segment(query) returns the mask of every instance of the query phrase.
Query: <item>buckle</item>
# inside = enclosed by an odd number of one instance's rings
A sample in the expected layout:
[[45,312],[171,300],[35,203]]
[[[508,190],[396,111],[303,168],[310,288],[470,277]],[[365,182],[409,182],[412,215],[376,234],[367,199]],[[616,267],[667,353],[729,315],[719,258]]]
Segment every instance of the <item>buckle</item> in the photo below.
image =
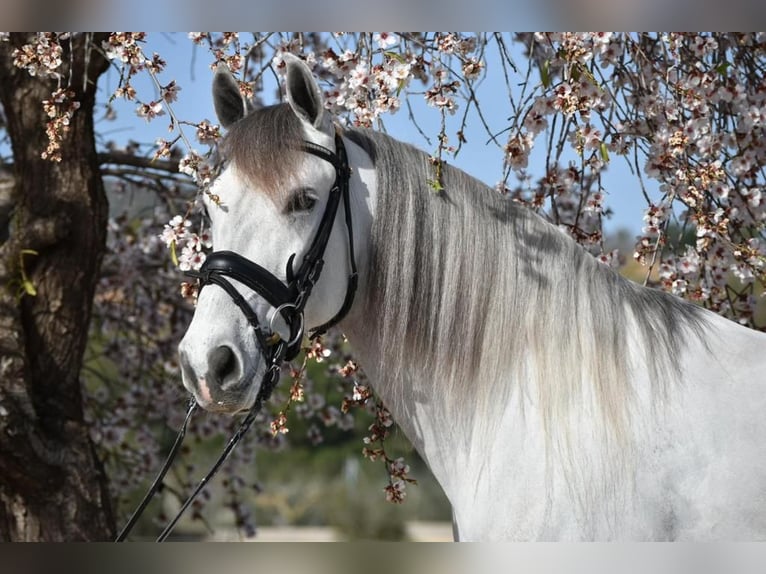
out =
[[[277,316],[282,314],[283,310],[291,308],[295,310],[297,318],[300,320],[299,327],[294,338],[287,342],[287,347],[292,347],[302,339],[304,331],[304,318],[303,313],[299,311],[295,303],[284,303],[276,308],[269,321],[269,330],[271,331],[271,335],[267,338],[267,342],[271,345],[278,343],[282,339],[278,332],[274,328],[274,321]],[[287,323],[292,332],[293,320],[288,320]]]

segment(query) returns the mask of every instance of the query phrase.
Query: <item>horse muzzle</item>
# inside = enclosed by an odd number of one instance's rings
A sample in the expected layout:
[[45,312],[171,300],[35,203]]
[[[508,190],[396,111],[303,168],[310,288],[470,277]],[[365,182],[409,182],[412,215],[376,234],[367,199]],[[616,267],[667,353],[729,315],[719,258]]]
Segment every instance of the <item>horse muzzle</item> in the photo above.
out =
[[254,388],[257,380],[255,369],[249,366],[239,351],[227,345],[219,345],[210,350],[204,360],[194,361],[189,351],[185,349],[182,341],[179,354],[184,387],[193,394],[198,404],[207,411],[232,414],[249,409],[252,405],[258,389]]

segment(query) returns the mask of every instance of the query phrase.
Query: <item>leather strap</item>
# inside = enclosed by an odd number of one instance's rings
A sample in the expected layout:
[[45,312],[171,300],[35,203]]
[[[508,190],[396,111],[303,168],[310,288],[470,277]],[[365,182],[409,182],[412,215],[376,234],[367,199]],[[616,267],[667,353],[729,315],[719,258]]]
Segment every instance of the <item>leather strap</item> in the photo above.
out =
[[276,307],[293,299],[296,293],[264,268],[256,263],[232,251],[216,251],[208,257],[200,270],[196,274],[203,283],[211,282],[211,277],[225,275],[240,282],[263,297],[271,306]]

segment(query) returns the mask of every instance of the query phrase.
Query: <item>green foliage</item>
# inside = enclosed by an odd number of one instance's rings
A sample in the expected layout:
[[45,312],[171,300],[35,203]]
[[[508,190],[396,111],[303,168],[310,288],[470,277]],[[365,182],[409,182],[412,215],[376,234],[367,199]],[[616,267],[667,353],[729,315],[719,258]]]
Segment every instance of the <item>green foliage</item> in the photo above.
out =
[[411,520],[450,520],[451,513],[449,505],[437,482],[401,432],[394,436],[388,446],[393,454],[404,456],[413,469],[411,474],[418,478],[418,485],[407,489],[407,503],[399,505],[385,503],[383,488],[387,483],[387,473],[380,463],[367,461],[361,457],[361,443],[358,433],[348,433],[347,439],[334,445],[306,446],[293,446],[281,452],[259,452],[256,472],[262,491],[254,499],[259,524],[285,524],[301,526],[326,525],[336,528],[344,540],[403,540],[406,536],[405,523]]

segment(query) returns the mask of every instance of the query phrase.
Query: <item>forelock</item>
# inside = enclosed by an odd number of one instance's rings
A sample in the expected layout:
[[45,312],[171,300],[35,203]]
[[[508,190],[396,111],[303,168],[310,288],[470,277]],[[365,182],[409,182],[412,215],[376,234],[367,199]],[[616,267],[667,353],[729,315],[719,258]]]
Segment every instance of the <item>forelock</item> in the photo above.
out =
[[291,174],[295,173],[302,159],[301,148],[304,136],[300,121],[287,104],[278,104],[257,109],[230,127],[222,143],[222,152],[226,160],[234,165],[238,173],[242,175],[253,188],[265,193],[275,201],[289,192],[286,186]]

